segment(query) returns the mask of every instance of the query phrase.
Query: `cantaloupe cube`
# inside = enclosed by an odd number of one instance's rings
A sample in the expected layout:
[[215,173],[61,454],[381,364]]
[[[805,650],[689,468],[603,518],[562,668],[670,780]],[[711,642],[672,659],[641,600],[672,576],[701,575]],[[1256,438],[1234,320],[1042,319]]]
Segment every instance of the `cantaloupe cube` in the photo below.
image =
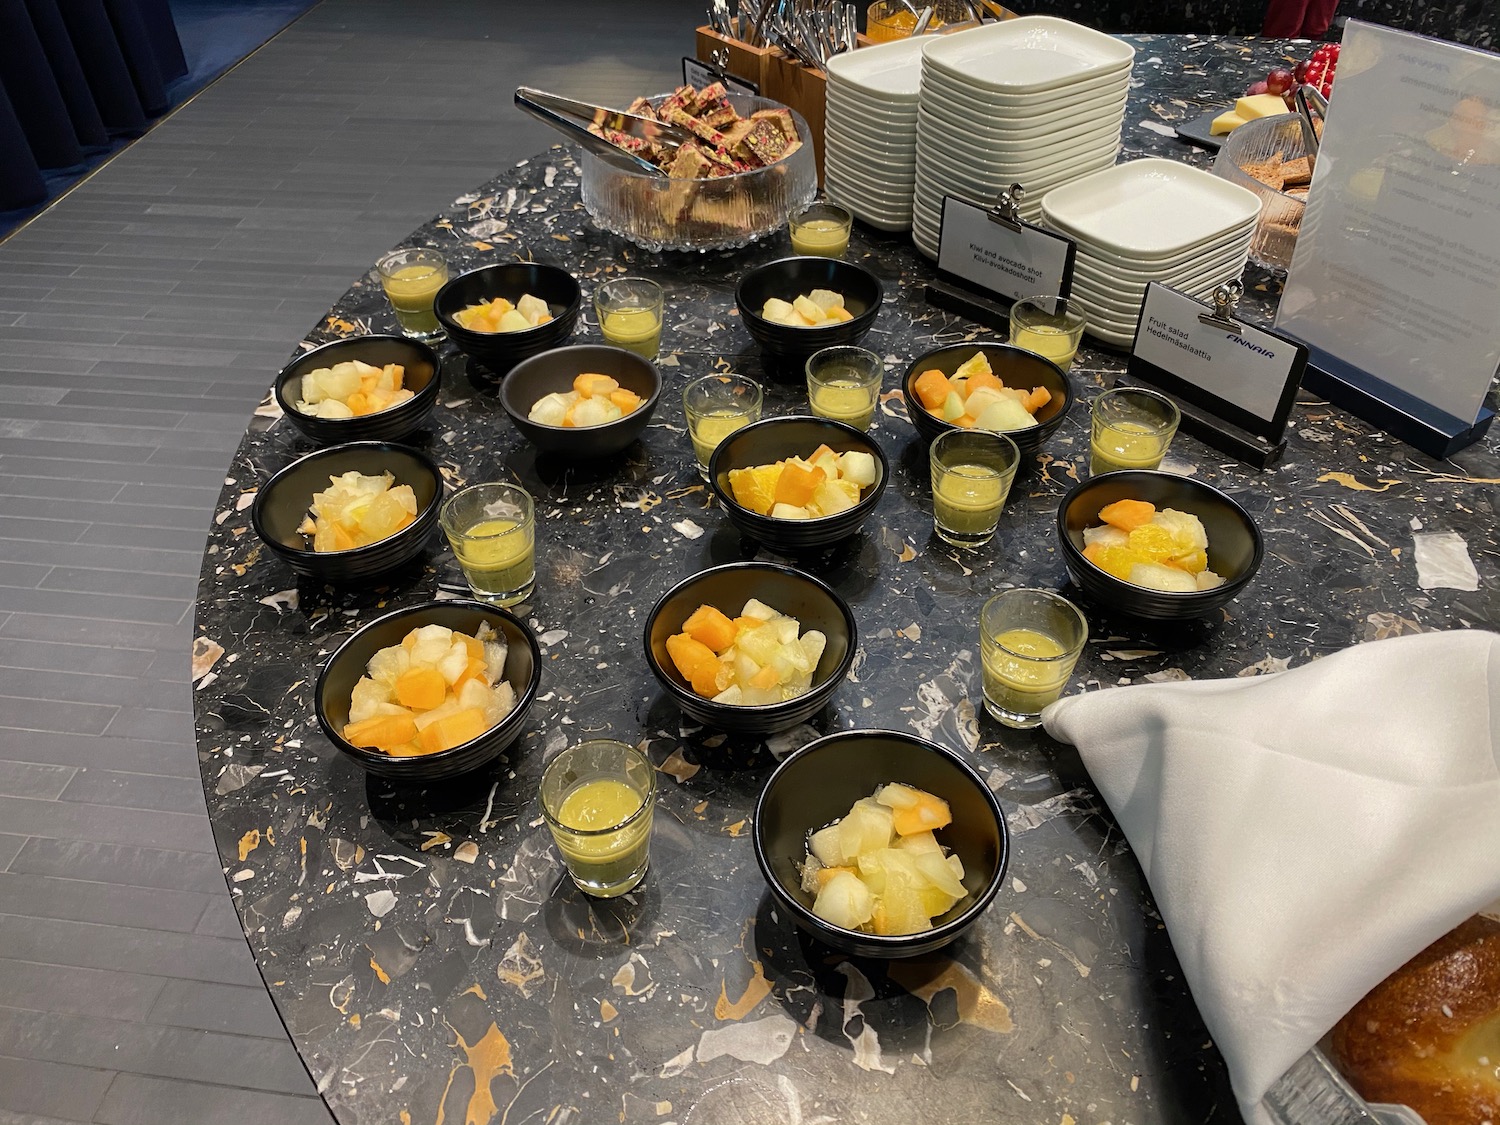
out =
[[936,796],[921,790],[913,790],[917,795],[917,803],[909,807],[892,809],[892,826],[898,835],[905,836],[926,831],[934,831],[952,823],[952,814],[947,802]]
[[633,391],[623,388],[618,388],[607,395],[610,401],[625,414],[631,413],[641,405],[642,399]]
[[1036,387],[1031,391],[1027,401],[1023,404],[1030,414],[1035,415],[1039,410],[1050,402],[1052,397],[1051,392],[1045,387]]
[[666,642],[667,651],[678,671],[686,681],[692,682],[699,673],[700,666],[707,665],[716,671],[717,665],[717,656],[709,647],[686,633],[679,633],[668,638]]
[[1156,512],[1154,505],[1148,502],[1125,498],[1103,507],[1098,514],[1102,521],[1128,532],[1151,522]]
[[729,685],[731,677],[721,663],[716,660],[712,662],[705,662],[698,665],[690,682],[694,692],[702,697],[712,699],[725,687]]
[[778,478],[773,498],[775,503],[799,507],[804,506],[809,502],[816,488],[826,477],[822,469],[811,466],[794,458],[785,463]]
[[972,395],[974,391],[984,387],[998,391],[1004,389],[1004,385],[1001,379],[994,375],[992,371],[985,370],[977,372],[966,379],[967,389],[968,394]]
[[733,621],[717,608],[706,604],[698,607],[683,624],[682,631],[717,654],[722,653],[733,644],[738,631]]
[[469,708],[453,712],[423,728],[416,739],[425,753],[436,753],[461,745],[478,737],[491,727],[483,711],[477,708]]
[[460,691],[469,681],[478,681],[488,684],[490,680],[488,663],[483,659],[478,659],[470,657],[463,672],[454,681],[452,685],[455,692]]
[[397,701],[403,706],[418,710],[430,710],[442,704],[447,696],[448,684],[441,672],[432,667],[414,667],[409,669],[397,679],[394,692]]
[[937,369],[930,369],[919,374],[913,384],[913,388],[921,404],[927,409],[934,412],[939,411],[953,389],[947,376]]
[[825,314],[828,321],[835,322],[846,322],[853,319],[853,315],[846,307],[837,307],[826,310]]
[[417,737],[417,729],[410,714],[397,715],[383,714],[358,722],[347,723],[342,733],[345,740],[356,746],[386,750],[410,742]]
[[600,396],[608,398],[611,392],[619,389],[619,382],[608,376],[595,373],[581,373],[574,378],[573,389],[585,398]]

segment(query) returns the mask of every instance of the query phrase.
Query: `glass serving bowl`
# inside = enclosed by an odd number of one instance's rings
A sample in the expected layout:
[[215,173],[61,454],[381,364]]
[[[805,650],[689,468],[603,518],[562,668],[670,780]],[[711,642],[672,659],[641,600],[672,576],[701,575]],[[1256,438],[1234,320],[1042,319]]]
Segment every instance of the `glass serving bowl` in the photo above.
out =
[[[672,250],[703,251],[743,247],[785,226],[790,214],[805,207],[816,196],[817,176],[811,132],[804,118],[791,111],[802,144],[792,155],[770,166],[714,179],[692,180],[660,177],[612,166],[585,150],[579,155],[582,199],[587,212],[597,226],[651,251]],[[730,94],[729,101],[742,117],[763,109],[785,108],[780,103],[764,98]],[[666,94],[651,98],[658,103]]]
[[1278,155],[1286,162],[1306,156],[1306,146],[1297,114],[1284,114],[1250,121],[1230,132],[1211,166],[1214,174],[1254,192],[1263,204],[1249,251],[1250,260],[1269,270],[1285,274],[1289,266],[1305,209],[1304,197],[1274,189],[1249,174],[1245,167],[1274,160]]

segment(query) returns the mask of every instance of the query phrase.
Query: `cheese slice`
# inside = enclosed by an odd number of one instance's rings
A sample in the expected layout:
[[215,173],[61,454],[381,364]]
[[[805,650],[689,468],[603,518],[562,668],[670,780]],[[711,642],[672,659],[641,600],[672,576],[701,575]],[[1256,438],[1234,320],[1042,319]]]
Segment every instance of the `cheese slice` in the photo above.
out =
[[1223,113],[1214,118],[1211,124],[1210,135],[1217,135],[1226,134],[1244,124],[1246,119],[1231,110]]
[[1234,112],[1245,121],[1288,113],[1285,101],[1279,95],[1269,94],[1260,94],[1240,97],[1235,104]]

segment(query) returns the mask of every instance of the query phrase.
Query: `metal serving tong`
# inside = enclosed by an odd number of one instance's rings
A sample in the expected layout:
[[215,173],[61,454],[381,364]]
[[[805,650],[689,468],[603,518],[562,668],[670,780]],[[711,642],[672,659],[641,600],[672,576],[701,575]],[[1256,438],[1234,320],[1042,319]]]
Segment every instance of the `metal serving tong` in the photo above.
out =
[[623,111],[595,105],[528,87],[518,87],[514,96],[516,106],[591,151],[610,164],[628,171],[649,173],[666,178],[667,173],[648,160],[590,131],[587,126],[592,124],[672,150],[693,137],[686,129]]

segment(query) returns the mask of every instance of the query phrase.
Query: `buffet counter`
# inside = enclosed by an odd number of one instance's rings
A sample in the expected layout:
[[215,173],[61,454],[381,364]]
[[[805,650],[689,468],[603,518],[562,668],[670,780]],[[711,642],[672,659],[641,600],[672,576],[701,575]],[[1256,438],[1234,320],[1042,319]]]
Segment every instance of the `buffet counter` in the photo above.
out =
[[[536,453],[448,345],[439,407],[415,442],[439,464],[450,489],[472,480],[516,479],[537,498],[537,591],[521,611],[542,644],[542,686],[523,736],[494,767],[443,786],[408,791],[367,775],[333,751],[312,717],[317,670],[352,630],[388,611],[465,588],[442,542],[383,587],[336,590],[298,581],[250,530],[250,500],[272,473],[313,448],[269,403],[252,420],[219,500],[199,589],[194,670],[198,743],[210,815],[236,906],[278,1011],[340,1122],[799,1122],[836,1121],[1237,1122],[1224,1066],[1199,1017],[1137,864],[1070,746],[998,726],[983,712],[976,641],[978,606],[1001,586],[1065,586],[1055,521],[1059,499],[1088,469],[1088,408],[1080,401],[1013,491],[994,542],[967,553],[933,536],[925,445],[907,418],[898,383],[910,360],[934,347],[993,335],[925,303],[931,268],[906,239],[857,227],[848,255],[883,279],[885,303],[866,345],[886,358],[885,392],[871,432],[892,462],[891,486],[861,532],[813,566],[852,606],[861,632],[852,674],[812,724],[765,741],[733,739],[687,722],[646,669],[642,625],[655,599],[685,575],[760,552],[729,525],[698,475],[681,412],[681,388],[701,374],[735,370],[766,381],[766,415],[804,411],[804,387],[770,380],[734,308],[734,283],[748,268],[790,253],[785,234],[729,254],[653,256],[595,230],[582,212],[575,164],[553,149],[457,200],[409,241],[441,248],[456,272],[520,255],[568,268],[588,292],[609,275],[648,274],[666,287],[662,403],[641,441],[619,458],[594,465]],[[1114,617],[1076,593],[1092,631],[1069,690],[1094,691],[1146,680],[1249,676],[1298,665],[1369,639],[1434,629],[1500,625],[1495,583],[1500,438],[1437,463],[1331,406],[1304,398],[1294,410],[1284,462],[1259,474],[1180,434],[1164,467],[1217,485],[1250,511],[1265,537],[1265,562],[1253,583],[1213,619],[1165,628]],[[773,904],[750,847],[753,803],[774,762],[818,733],[854,727],[915,732],[962,752],[999,796],[1013,839],[1006,883],[978,925],[944,952],[913,961],[852,961],[809,941]],[[589,736],[640,743],[660,773],[650,872],[638,891],[610,902],[588,900],[567,880],[536,801],[543,759]],[[1140,35],[1121,160],[1151,154],[1207,166],[1209,154],[1178,142],[1171,127],[1229,99],[1281,57],[1274,42]],[[359,279],[303,344],[395,327],[374,275]],[[1084,347],[1072,373],[1087,400],[1123,370],[1123,357]],[[1460,536],[1480,570],[1479,590],[1455,591],[1441,573]],[[1241,314],[1267,319],[1279,287],[1251,268]],[[598,339],[590,319],[574,342]]]

